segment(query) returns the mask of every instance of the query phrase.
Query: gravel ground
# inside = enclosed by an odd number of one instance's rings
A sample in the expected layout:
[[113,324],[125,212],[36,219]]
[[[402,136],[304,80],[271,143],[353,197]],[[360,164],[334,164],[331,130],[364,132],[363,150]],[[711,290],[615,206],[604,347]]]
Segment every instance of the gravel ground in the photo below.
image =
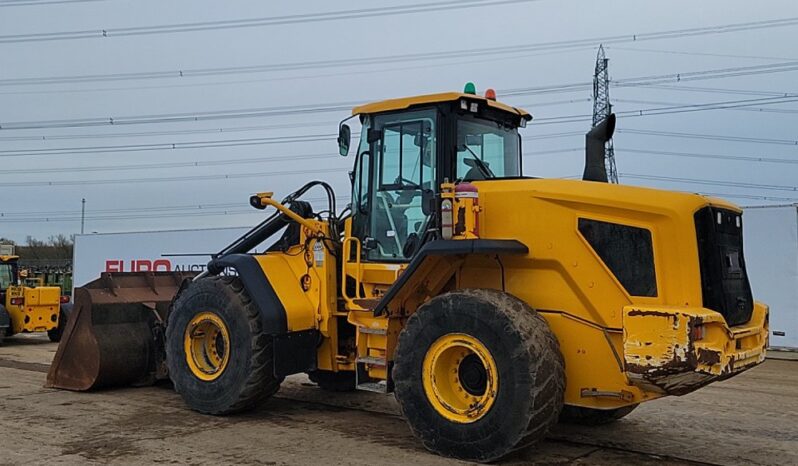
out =
[[[301,375],[288,378],[277,395],[255,412],[224,418],[199,415],[187,409],[168,385],[82,393],[43,389],[45,374],[57,347],[41,335],[13,337],[0,346],[0,464],[282,464],[369,465],[376,464],[411,465],[466,464],[431,455],[414,439],[399,413],[393,396],[359,392],[333,395],[322,391]],[[642,465],[657,464],[679,465],[702,464],[781,465],[798,464],[798,360],[769,360],[762,365],[732,379],[711,385],[681,398],[672,397],[646,403],[624,419],[610,426],[590,428],[560,425],[545,442],[505,460],[504,464]]]

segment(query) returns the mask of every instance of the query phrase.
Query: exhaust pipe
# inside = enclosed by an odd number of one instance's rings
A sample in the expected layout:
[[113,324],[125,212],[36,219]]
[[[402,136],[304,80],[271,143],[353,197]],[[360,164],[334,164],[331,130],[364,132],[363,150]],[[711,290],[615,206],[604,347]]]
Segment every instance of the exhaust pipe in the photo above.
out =
[[605,145],[608,140],[612,138],[616,124],[616,116],[612,112],[610,115],[595,126],[586,134],[586,142],[585,146],[586,154],[586,162],[582,180],[608,183],[605,161]]

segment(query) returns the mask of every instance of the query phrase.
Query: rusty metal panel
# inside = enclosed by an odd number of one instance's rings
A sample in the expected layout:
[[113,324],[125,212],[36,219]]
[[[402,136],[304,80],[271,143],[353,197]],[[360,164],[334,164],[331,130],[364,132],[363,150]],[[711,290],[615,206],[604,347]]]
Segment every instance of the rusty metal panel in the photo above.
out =
[[686,394],[708,383],[733,376],[763,361],[767,339],[767,307],[756,302],[752,318],[746,325],[729,328],[719,313],[703,308],[692,308],[627,306],[624,310],[624,359],[625,371],[631,382],[646,390],[674,395]]
[[151,384],[157,379],[166,377],[163,334],[166,315],[172,300],[184,281],[191,278],[192,274],[164,272],[135,272],[118,274],[103,273],[101,277],[75,290],[75,305],[47,377],[47,387],[81,391],[110,386]]

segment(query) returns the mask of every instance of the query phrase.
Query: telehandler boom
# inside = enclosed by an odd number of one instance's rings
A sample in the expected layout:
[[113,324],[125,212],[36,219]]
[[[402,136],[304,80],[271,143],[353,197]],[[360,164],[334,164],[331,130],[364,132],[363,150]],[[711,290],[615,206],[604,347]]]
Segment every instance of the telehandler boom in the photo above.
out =
[[[603,145],[614,129],[613,116],[589,132],[584,180],[539,179],[522,176],[521,139],[517,130],[532,119],[526,111],[497,102],[491,90],[484,97],[471,92],[434,94],[372,103],[353,109],[362,126],[354,160],[351,206],[339,213],[331,187],[314,181],[279,202],[270,192],[252,195],[250,205],[274,212],[259,225],[211,259],[206,272],[193,278],[164,274],[108,274],[76,291],[76,318],[70,322],[47,380],[51,386],[78,390],[129,383],[145,383],[168,376],[190,408],[218,416],[248,410],[275,393],[286,376],[304,372],[323,389],[393,392],[414,434],[434,453],[468,460],[491,461],[540,441],[558,420],[597,424],[621,418],[641,403],[667,395],[681,395],[739,373],[763,361],[767,339],[768,307],[752,299],[743,253],[741,209],[722,200],[694,194],[608,184],[603,169]],[[310,189],[324,189],[330,201],[319,211],[300,198]],[[350,128],[342,121],[338,140],[341,156],[350,153]],[[281,238],[261,254],[251,254],[253,248],[282,231]]]

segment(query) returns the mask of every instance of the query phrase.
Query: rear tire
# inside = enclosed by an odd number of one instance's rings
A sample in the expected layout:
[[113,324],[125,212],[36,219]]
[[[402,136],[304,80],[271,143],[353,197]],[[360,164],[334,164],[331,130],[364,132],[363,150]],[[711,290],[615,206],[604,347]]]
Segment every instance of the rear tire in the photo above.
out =
[[315,383],[322,389],[326,391],[337,392],[345,392],[354,391],[356,387],[355,371],[341,371],[337,372],[320,370],[308,372],[307,374],[311,382]]
[[2,345],[4,339],[8,336],[10,336],[11,330],[11,323],[10,316],[4,306],[0,302],[0,345]]
[[[263,333],[258,309],[247,293],[238,277],[216,276],[195,281],[178,297],[169,316],[166,334],[166,352],[169,374],[175,388],[190,408],[206,414],[223,415],[251,409],[278,391],[282,378],[275,377],[273,363],[273,338]],[[210,343],[213,354],[209,356],[196,349],[193,342],[200,341],[213,327],[220,330]],[[214,365],[211,359],[218,363]]]
[[619,408],[605,410],[581,407],[573,406],[564,406],[560,416],[560,421],[566,423],[584,425],[602,425],[614,422],[626,416],[639,406],[636,404]]
[[513,451],[532,445],[542,439],[557,421],[563,402],[565,382],[564,364],[557,340],[545,320],[521,300],[502,291],[483,289],[466,289],[443,294],[422,305],[409,319],[400,335],[392,373],[396,398],[413,432],[429,450],[442,455],[473,461],[487,462],[499,459]]
[[48,337],[51,342],[60,342],[62,336],[68,322],[72,309],[73,304],[64,304],[60,306],[59,313],[59,323],[57,327],[47,331]]

